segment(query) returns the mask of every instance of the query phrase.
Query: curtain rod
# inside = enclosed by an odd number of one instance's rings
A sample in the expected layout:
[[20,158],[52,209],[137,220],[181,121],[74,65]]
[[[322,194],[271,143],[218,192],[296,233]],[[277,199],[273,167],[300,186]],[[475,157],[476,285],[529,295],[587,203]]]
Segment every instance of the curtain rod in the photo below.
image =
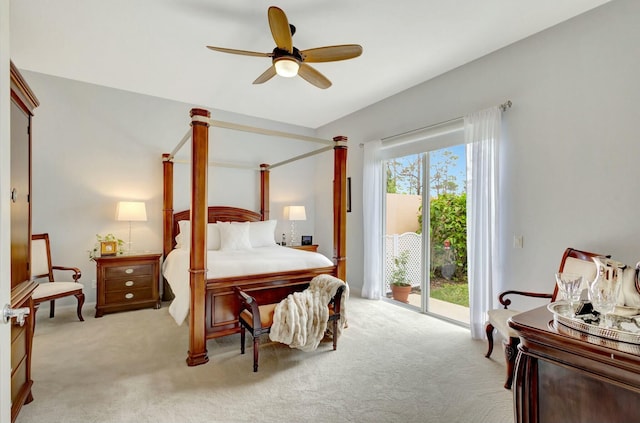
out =
[[506,102],[498,106],[502,112],[504,112],[509,108],[511,108],[512,104],[513,103],[509,100],[506,101]]
[[[381,141],[387,141],[394,138],[402,136],[409,135],[416,132],[422,131],[451,123],[459,120],[465,118],[461,116],[426,126],[401,133],[381,138]],[[506,102],[501,104],[498,106],[501,111],[504,112],[512,106],[512,102],[508,99]]]
[[457,117],[451,119],[433,124],[423,127],[400,133],[382,138],[381,137],[381,141],[386,141],[403,136],[408,135],[429,129],[435,128],[439,126],[443,126],[450,123],[463,119],[463,117]]

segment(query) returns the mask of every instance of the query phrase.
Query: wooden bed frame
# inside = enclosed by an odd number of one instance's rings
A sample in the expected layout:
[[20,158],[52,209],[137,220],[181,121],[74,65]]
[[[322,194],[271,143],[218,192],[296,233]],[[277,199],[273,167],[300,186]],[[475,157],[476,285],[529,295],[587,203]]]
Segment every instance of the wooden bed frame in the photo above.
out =
[[[304,289],[312,278],[320,274],[330,274],[346,281],[346,213],[347,197],[346,186],[347,138],[342,136],[334,137],[333,224],[333,266],[320,268],[206,280],[206,223],[220,221],[260,221],[269,219],[269,164],[260,164],[260,212],[232,207],[207,207],[208,153],[208,130],[211,123],[209,110],[193,108],[190,114],[192,119],[191,140],[191,209],[173,214],[173,157],[169,154],[163,154],[164,183],[163,232],[163,253],[165,258],[175,246],[179,220],[191,220],[190,290],[189,343],[187,362],[189,366],[201,365],[209,361],[206,345],[206,340],[240,332],[237,318],[240,304],[233,287],[239,287],[260,301],[266,303],[278,301],[290,293]],[[163,300],[173,299],[173,293],[165,280]],[[280,136],[284,134],[266,130],[263,134]],[[254,132],[261,131],[244,128],[239,129]],[[289,138],[296,138],[294,134],[289,134]]]

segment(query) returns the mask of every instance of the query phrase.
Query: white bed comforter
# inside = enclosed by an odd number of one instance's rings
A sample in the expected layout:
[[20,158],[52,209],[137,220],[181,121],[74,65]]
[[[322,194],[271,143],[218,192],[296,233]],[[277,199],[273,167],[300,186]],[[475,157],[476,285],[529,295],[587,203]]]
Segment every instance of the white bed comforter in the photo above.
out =
[[[279,246],[271,246],[240,250],[227,251],[217,250],[211,250],[207,252],[207,279],[228,277],[284,271],[333,266],[333,262],[321,254]],[[175,249],[169,253],[163,264],[163,275],[171,286],[175,297],[169,307],[169,312],[178,325],[182,324],[188,315],[190,306],[190,290],[189,275],[190,251],[186,249]]]

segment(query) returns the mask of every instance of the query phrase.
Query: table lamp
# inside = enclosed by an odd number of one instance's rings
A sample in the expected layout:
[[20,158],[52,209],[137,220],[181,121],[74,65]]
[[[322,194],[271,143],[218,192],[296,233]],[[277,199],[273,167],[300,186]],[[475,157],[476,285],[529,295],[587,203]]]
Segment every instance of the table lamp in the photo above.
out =
[[132,244],[131,239],[131,221],[147,221],[146,210],[145,202],[120,201],[117,206],[116,215],[116,220],[121,221],[129,221],[129,227],[128,248],[127,252],[130,253]]
[[306,220],[306,212],[304,206],[287,206],[284,211],[285,213],[285,218],[291,221],[291,234],[290,245],[296,245],[295,240],[295,221],[302,221]]

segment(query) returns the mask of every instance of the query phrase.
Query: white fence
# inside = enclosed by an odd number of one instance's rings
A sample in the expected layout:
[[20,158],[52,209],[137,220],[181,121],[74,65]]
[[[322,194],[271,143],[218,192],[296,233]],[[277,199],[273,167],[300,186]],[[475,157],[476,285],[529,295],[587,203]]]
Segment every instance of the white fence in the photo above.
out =
[[401,234],[385,235],[385,292],[391,292],[389,281],[394,265],[394,258],[398,256],[405,251],[408,251],[409,257],[407,266],[408,274],[408,279],[410,280],[412,287],[420,287],[423,276],[421,263],[422,261],[422,242],[421,235],[414,232],[408,232]]

